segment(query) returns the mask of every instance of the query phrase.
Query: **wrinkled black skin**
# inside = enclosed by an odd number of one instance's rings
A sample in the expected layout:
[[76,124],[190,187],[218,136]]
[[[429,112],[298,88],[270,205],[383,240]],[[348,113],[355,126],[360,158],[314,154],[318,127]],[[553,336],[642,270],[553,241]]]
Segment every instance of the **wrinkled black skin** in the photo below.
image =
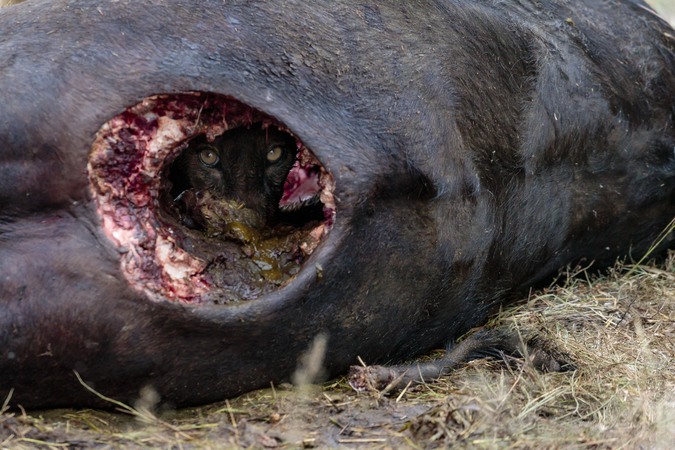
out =
[[[436,347],[485,321],[488,313],[515,293],[551,277],[560,266],[586,258],[610,265],[619,255],[641,256],[675,213],[674,111],[675,81],[672,29],[633,0],[516,1],[422,0],[414,2],[290,1],[280,5],[233,1],[113,2],[49,0],[23,3],[0,12],[0,399],[13,387],[12,404],[34,407],[105,405],[77,383],[73,371],[104,394],[131,402],[143,385],[152,385],[167,403],[182,405],[210,402],[289,378],[300,355],[320,331],[329,336],[325,365],[328,375],[342,374],[358,355],[370,363],[398,360]],[[338,213],[334,229],[292,284],[261,299],[234,306],[187,306],[149,301],[129,287],[120,272],[118,252],[104,236],[89,190],[85,164],[95,133],[104,122],[150,94],[205,90],[226,94],[276,117],[306,144],[335,176]],[[672,234],[659,248],[673,246]]]
[[[208,142],[205,136],[196,136],[171,166],[171,176],[174,181],[174,194],[179,194],[188,189],[211,193],[214,200],[234,200],[240,202],[269,224],[274,224],[280,217],[279,203],[284,191],[284,183],[294,162],[297,151],[295,138],[272,127],[264,130],[259,123],[249,127],[242,127],[228,131],[218,137],[212,142]],[[205,164],[199,156],[203,150],[217,152],[218,158],[214,164]],[[268,154],[276,148],[280,149],[281,153],[278,159],[268,160]]]

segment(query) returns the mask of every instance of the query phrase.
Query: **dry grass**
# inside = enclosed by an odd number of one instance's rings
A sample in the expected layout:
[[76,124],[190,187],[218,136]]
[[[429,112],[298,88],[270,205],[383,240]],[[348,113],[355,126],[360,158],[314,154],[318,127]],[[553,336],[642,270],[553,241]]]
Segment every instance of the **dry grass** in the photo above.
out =
[[257,391],[223,403],[203,407],[157,413],[148,408],[152,401],[142,401],[121,413],[63,410],[27,414],[14,412],[0,415],[0,447],[14,448],[53,447],[194,447],[198,448],[243,447],[294,448],[303,447],[432,448],[452,445],[471,448],[670,448],[675,439],[675,252],[659,266],[618,266],[602,277],[595,278],[581,271],[560,286],[552,286],[503,311],[490,324],[516,326],[525,335],[538,334],[548,346],[567,355],[577,367],[576,371],[542,374],[520,361],[509,364],[493,360],[476,361],[436,382],[412,388],[395,397],[353,393],[342,378],[325,385],[298,389],[285,386]]

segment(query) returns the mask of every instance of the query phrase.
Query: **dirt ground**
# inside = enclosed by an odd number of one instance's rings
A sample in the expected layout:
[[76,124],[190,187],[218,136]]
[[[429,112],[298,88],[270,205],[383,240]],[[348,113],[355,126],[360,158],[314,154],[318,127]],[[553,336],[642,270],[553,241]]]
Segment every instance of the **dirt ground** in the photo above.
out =
[[24,413],[16,411],[0,415],[0,448],[221,448],[225,447],[254,448],[433,448],[451,446],[462,448],[671,448],[675,443],[675,344],[675,253],[660,265],[618,266],[599,279],[580,271],[566,283],[541,290],[499,314],[488,326],[506,326],[518,329],[526,336],[535,334],[577,366],[575,370],[558,373],[540,373],[520,359],[507,364],[497,359],[475,361],[447,376],[388,396],[375,392],[360,394],[353,392],[343,377],[320,386],[275,386],[217,404],[174,411],[153,411],[151,393],[133,406],[111,404],[119,413],[87,410],[58,410]]

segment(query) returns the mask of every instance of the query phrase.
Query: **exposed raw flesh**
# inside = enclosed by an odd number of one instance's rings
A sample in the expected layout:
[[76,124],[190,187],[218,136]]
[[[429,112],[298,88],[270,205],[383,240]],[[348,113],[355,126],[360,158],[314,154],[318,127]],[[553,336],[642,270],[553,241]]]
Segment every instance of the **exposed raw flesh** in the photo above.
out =
[[309,200],[323,203],[324,220],[269,228],[247,220],[242,206],[233,202],[213,201],[208,194],[199,193],[192,201],[208,225],[204,231],[193,230],[181,224],[178,210],[170,194],[171,184],[168,175],[170,164],[194,135],[205,134],[209,140],[230,129],[259,122],[289,131],[272,118],[229,97],[202,93],[175,94],[149,97],[107,122],[98,133],[91,152],[88,168],[92,191],[105,232],[119,250],[122,271],[132,286],[158,301],[202,302],[207,301],[222,303],[254,299],[287,283],[298,271],[329,230],[334,220],[333,179],[316,158],[298,139],[298,159],[288,175],[280,208],[300,209]]

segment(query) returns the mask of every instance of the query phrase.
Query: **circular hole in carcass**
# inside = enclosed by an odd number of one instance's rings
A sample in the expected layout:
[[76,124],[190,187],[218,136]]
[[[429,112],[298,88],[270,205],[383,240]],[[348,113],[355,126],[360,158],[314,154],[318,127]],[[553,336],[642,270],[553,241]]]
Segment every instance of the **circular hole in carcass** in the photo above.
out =
[[229,303],[255,299],[289,283],[331,228],[335,218],[334,179],[308,148],[281,123],[273,118],[230,97],[206,93],[150,96],[107,122],[98,132],[90,155],[88,167],[91,188],[105,233],[118,249],[122,271],[131,285],[155,301],[169,300],[192,303],[203,302]]

